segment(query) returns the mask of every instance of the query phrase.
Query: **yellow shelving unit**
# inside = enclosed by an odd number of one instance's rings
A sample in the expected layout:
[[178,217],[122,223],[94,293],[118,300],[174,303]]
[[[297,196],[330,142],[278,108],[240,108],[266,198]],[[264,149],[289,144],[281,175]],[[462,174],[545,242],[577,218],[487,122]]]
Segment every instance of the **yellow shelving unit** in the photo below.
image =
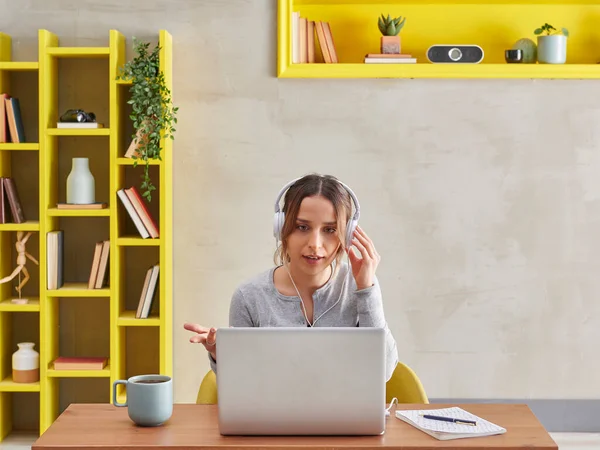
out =
[[[464,0],[380,0],[372,2],[368,0],[278,0],[278,52],[277,75],[283,78],[539,78],[594,79],[600,78],[600,50],[596,44],[600,38],[600,26],[591,18],[600,16],[600,0],[496,0],[486,1]],[[506,64],[503,52],[521,38],[529,38],[536,42],[534,29],[547,22],[558,28],[567,27],[569,33],[566,64]],[[339,62],[327,64],[320,62],[308,64],[292,64],[292,14],[295,10],[308,19],[329,22]],[[377,25],[377,17],[389,14],[394,17],[402,16],[407,18],[401,33],[401,51],[417,58],[417,64],[364,64],[364,56],[369,53],[380,53],[380,35]],[[437,44],[474,44],[482,47],[485,55],[482,64],[431,64],[425,54],[429,46]]]
[[[9,223],[0,224],[0,278],[11,273],[15,266],[14,243],[16,231],[31,231],[37,234],[36,246],[28,242],[27,251],[36,257],[40,266],[27,262],[28,271],[39,271],[39,294],[28,296],[30,302],[24,305],[10,303],[17,280],[0,285],[0,441],[12,432],[12,395],[39,395],[39,434],[43,433],[60,414],[59,391],[61,384],[77,378],[105,378],[111,383],[105,397],[112,401],[112,382],[132,376],[130,360],[144,354],[158,354],[156,372],[172,376],[172,140],[163,138],[161,161],[151,161],[157,177],[154,181],[158,188],[153,194],[152,203],[156,202],[160,235],[158,239],[145,239],[126,231],[126,224],[131,221],[116,194],[119,189],[130,186],[126,175],[134,173],[138,180],[144,166],[133,167],[133,160],[123,157],[131,134],[124,124],[129,120],[126,110],[130,82],[117,80],[118,71],[126,61],[126,39],[119,31],[110,30],[107,47],[60,47],[58,36],[44,29],[38,31],[38,62],[12,61],[11,37],[0,33],[0,92],[11,92],[10,80],[24,71],[37,75],[39,142],[9,143],[0,144],[0,176],[11,176],[14,157],[37,152],[39,189],[37,201],[38,215],[21,224]],[[73,281],[65,268],[64,283],[59,289],[47,290],[46,234],[50,231],[61,229],[61,220],[77,221],[84,220],[106,220],[106,234],[110,240],[109,281],[102,289],[88,289],[87,282]],[[60,355],[59,336],[60,319],[59,304],[62,298],[70,302],[105,301],[109,317],[109,362],[103,370],[54,370],[53,361]],[[59,103],[60,59],[104,59],[108,67],[108,125],[99,129],[58,129]],[[107,208],[95,210],[58,210],[59,186],[66,180],[58,179],[61,139],[105,139],[108,173],[94,173],[95,178],[106,177],[109,195]],[[11,354],[15,352],[13,314],[36,314],[36,333],[39,333],[40,382],[22,385],[12,381]],[[125,253],[135,249],[156,251],[160,272],[153,310],[148,319],[136,319],[132,304],[137,303],[142,285],[129,279]],[[172,90],[172,38],[166,30],[160,30],[158,36],[160,51],[160,65],[168,88]],[[134,352],[127,343],[127,331],[145,329],[157,334],[157,349],[138,342]],[[86,233],[85,228],[79,227],[69,233]],[[137,292],[137,298],[126,301],[133,291]],[[117,394],[121,399],[125,393],[120,389]]]

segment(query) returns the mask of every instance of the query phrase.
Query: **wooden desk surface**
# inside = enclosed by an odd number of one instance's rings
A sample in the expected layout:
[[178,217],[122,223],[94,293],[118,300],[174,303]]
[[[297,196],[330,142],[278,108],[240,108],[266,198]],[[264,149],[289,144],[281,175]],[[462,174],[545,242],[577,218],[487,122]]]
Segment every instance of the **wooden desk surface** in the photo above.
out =
[[33,445],[31,450],[90,449],[98,450],[102,448],[117,449],[216,449],[220,448],[269,449],[285,448],[304,449],[365,449],[379,448],[408,450],[467,449],[503,450],[522,448],[545,450],[557,450],[558,447],[531,411],[527,405],[518,404],[412,405],[399,405],[398,409],[430,409],[451,406],[459,406],[468,411],[506,428],[508,432],[497,436],[440,441],[396,418],[392,407],[391,416],[387,418],[385,434],[381,436],[335,437],[292,436],[288,437],[272,436],[220,436],[218,425],[218,410],[216,405],[175,404],[172,418],[161,427],[145,428],[135,426],[128,417],[126,408],[118,408],[108,404],[71,404]]

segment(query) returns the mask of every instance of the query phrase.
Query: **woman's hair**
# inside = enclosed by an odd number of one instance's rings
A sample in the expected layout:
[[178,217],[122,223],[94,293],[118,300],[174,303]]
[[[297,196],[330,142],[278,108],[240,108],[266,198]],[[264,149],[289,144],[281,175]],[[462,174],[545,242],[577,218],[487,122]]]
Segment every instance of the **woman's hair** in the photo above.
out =
[[305,175],[288,188],[284,198],[284,204],[282,210],[285,214],[285,218],[281,234],[281,242],[275,253],[275,264],[280,265],[288,261],[287,252],[287,238],[294,231],[301,203],[305,197],[322,196],[333,204],[337,223],[336,232],[341,244],[336,255],[336,271],[342,258],[344,250],[347,224],[352,214],[352,203],[350,195],[344,187],[334,176],[328,175],[312,174]]

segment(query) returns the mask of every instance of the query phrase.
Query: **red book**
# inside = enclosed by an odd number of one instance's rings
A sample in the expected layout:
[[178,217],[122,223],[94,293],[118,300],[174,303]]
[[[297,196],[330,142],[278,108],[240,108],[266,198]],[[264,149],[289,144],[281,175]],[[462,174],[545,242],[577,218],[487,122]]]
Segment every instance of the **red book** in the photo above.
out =
[[54,362],[54,370],[101,370],[107,365],[107,358],[103,357],[57,357]]
[[125,193],[130,200],[133,206],[149,234],[151,238],[159,238],[159,232],[158,225],[150,213],[137,189],[133,186],[129,188],[124,189]]

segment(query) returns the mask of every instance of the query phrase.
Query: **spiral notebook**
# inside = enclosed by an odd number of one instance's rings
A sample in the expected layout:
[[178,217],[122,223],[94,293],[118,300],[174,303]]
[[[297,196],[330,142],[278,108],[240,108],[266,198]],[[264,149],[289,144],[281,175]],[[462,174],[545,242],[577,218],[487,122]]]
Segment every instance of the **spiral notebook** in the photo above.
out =
[[[459,407],[450,407],[452,408],[417,410],[396,410],[395,413],[397,418],[406,422],[424,432],[440,440],[446,440],[464,438],[489,436],[506,433],[506,429],[468,412]],[[467,425],[430,419],[423,417],[423,414],[432,415],[465,420],[475,421],[477,425]]]

